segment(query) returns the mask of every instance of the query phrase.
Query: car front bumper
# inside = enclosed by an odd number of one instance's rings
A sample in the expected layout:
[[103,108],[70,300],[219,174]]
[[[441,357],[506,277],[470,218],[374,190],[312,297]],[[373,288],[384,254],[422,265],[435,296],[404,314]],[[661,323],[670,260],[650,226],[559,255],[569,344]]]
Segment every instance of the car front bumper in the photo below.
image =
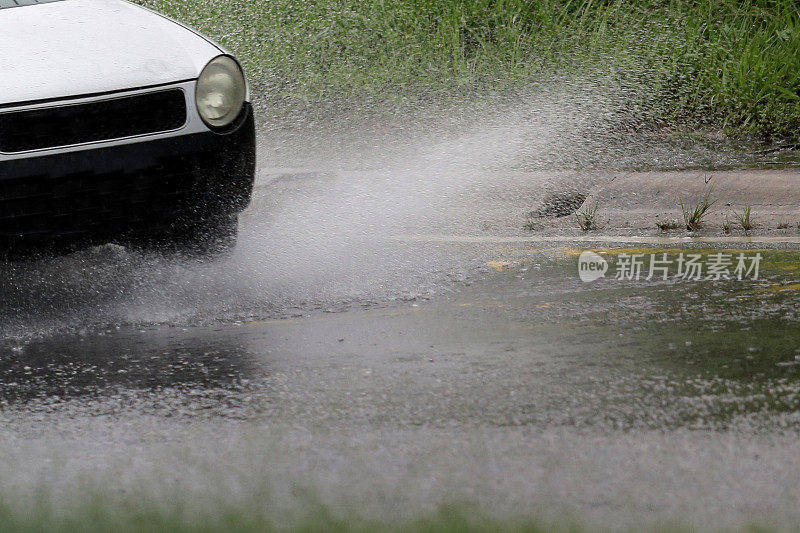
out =
[[125,242],[128,238],[204,218],[236,214],[248,205],[253,187],[255,168],[255,133],[252,107],[248,104],[234,126],[222,133],[208,131],[132,143],[0,162],[0,252],[18,249],[42,249],[55,251],[111,242]]

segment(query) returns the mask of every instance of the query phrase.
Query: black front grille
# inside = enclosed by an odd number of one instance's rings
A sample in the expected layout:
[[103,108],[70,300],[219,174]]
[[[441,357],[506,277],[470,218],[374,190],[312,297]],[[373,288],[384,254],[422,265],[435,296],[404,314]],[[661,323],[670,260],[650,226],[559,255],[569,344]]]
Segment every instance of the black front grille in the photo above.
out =
[[41,236],[46,237],[74,234],[101,234],[108,230],[118,232],[121,226],[151,225],[160,221],[159,216],[173,218],[177,213],[190,210],[198,200],[200,174],[197,167],[199,160],[183,157],[167,158],[158,166],[129,173],[117,172],[102,174],[83,172],[54,178],[49,176],[34,176],[29,178],[3,181],[2,196],[0,200],[0,239]]
[[13,153],[130,137],[178,129],[186,123],[187,113],[184,92],[178,88],[139,95],[80,104],[60,106],[14,112],[0,113],[0,152]]
[[0,250],[16,244],[57,246],[109,241],[138,229],[166,227],[200,209],[209,190],[207,173],[214,163],[210,156],[197,154],[162,158],[155,166],[130,172],[121,171],[104,173],[80,172],[55,177],[43,175],[0,181],[2,188],[0,195]]
[[46,155],[0,160],[0,258],[26,255],[31,251],[59,252],[95,244],[137,242],[142,236],[161,235],[202,218],[222,216],[240,212],[249,202],[255,170],[255,133],[252,111],[248,105],[245,119],[239,128],[226,135],[205,132]]

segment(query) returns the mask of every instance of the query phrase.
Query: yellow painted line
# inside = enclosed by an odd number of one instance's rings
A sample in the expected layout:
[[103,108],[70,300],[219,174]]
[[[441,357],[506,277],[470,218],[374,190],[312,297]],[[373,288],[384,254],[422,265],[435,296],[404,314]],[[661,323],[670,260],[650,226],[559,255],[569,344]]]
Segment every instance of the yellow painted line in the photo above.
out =
[[[646,254],[658,252],[659,253],[681,252],[686,250],[683,248],[667,248],[645,247],[629,247],[627,248],[591,248],[590,251],[605,255],[634,254]],[[564,247],[562,250],[565,255],[570,256],[576,256],[581,254],[588,249],[586,248],[570,247]]]
[[740,243],[744,244],[755,243],[779,243],[800,244],[800,236],[762,236],[758,237],[734,236],[684,237],[609,235],[577,235],[573,236],[561,235],[523,236],[479,236],[457,235],[432,235],[402,235],[390,237],[391,239],[407,242],[460,243],[495,244],[569,242],[601,242],[631,244],[661,244],[665,245],[686,244],[723,243]]
[[456,304],[459,307],[468,307],[479,306],[495,308],[504,308],[508,305],[500,301],[492,300],[482,300],[478,300],[465,302],[460,302]]
[[510,261],[487,261],[487,265],[489,266],[498,272],[502,272],[506,270],[516,262]]
[[794,284],[780,285],[774,285],[767,288],[761,292],[771,292],[773,293],[791,291],[796,291],[800,290],[800,283],[792,283]]
[[[563,250],[564,255],[571,256],[577,256],[588,250],[603,255],[636,254],[659,254],[663,253],[672,254],[685,253],[687,248],[665,247],[642,247],[620,248],[592,248],[564,247]],[[744,253],[751,254],[757,252],[774,252],[774,250],[762,249],[727,248],[723,251],[727,253]],[[710,254],[717,253],[719,249],[704,249],[696,251],[701,254]]]
[[251,320],[242,322],[242,326],[255,326],[273,324],[283,323],[287,323],[290,319],[286,319],[278,320]]

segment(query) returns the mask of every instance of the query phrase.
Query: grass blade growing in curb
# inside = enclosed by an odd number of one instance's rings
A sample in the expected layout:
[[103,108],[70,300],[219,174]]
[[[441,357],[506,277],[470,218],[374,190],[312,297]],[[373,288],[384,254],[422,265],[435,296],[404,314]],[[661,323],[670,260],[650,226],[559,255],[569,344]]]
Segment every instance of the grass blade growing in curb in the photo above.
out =
[[741,214],[737,213],[734,214],[739,224],[744,231],[748,232],[753,229],[753,224],[751,218],[751,206],[747,205]]
[[711,195],[713,191],[713,187],[709,187],[703,196],[692,205],[688,204],[681,198],[680,203],[681,208],[685,225],[688,231],[696,231],[702,224],[703,219],[707,214],[710,208],[715,204],[717,200],[712,200]]
[[598,204],[596,203],[591,207],[587,207],[576,212],[576,216],[580,228],[584,231],[588,231],[597,229],[596,215],[598,208]]
[[656,227],[662,231],[674,230],[679,228],[679,222],[675,219],[666,219],[664,220],[660,220],[656,222]]

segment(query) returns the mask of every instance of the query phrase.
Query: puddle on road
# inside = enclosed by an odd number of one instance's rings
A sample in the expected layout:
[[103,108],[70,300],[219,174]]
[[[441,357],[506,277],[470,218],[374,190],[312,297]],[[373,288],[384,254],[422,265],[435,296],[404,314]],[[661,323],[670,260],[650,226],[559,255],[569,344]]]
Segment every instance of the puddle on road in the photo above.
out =
[[[0,417],[6,441],[2,489],[9,494],[41,495],[42,479],[51,482],[46,495],[59,504],[93,486],[103,494],[140,487],[167,487],[156,495],[164,501],[209,505],[264,494],[264,479],[279,493],[279,501],[296,501],[295,486],[311,486],[327,504],[343,493],[342,478],[363,480],[343,491],[359,504],[375,496],[377,510],[400,501],[419,507],[468,487],[468,496],[487,495],[490,510],[514,497],[521,502],[577,501],[580,510],[609,512],[609,523],[619,524],[620,508],[635,514],[695,512],[704,519],[757,505],[795,517],[796,454],[800,385],[794,361],[800,342],[796,313],[799,295],[796,251],[765,251],[759,282],[627,282],[605,279],[585,284],[578,279],[578,256],[555,251],[499,257],[497,267],[455,293],[378,310],[326,313],[242,326],[111,330],[37,340],[0,360],[0,390]],[[671,431],[676,428],[725,431]]]
[[[610,424],[615,427],[663,428],[667,427],[718,428],[747,426],[752,429],[800,426],[800,331],[797,327],[800,290],[797,251],[764,250],[724,251],[728,253],[763,254],[759,280],[689,281],[660,281],[603,279],[585,284],[578,279],[578,258],[572,250],[561,250],[556,256],[516,258],[494,275],[494,283],[474,290],[491,324],[509,320],[528,324],[530,336],[564,349],[553,356],[569,358],[569,366],[550,397],[551,406],[538,412],[540,422],[574,425]],[[699,254],[705,262],[720,249],[596,249],[612,262],[623,254]]]
[[[797,250],[724,250],[728,253],[762,254],[758,279],[718,281],[622,281],[608,277],[589,283],[580,282],[576,250],[559,248],[546,252],[500,256],[482,277],[429,301],[403,302],[374,311],[331,314],[318,309],[292,320],[275,320],[248,326],[117,328],[38,339],[19,346],[7,340],[0,359],[0,403],[11,409],[52,410],[63,404],[71,411],[131,409],[136,412],[246,419],[259,410],[278,418],[300,414],[347,420],[354,417],[380,423],[438,424],[451,419],[478,425],[606,426],[616,428],[738,428],[800,427],[800,315],[800,271]],[[613,262],[625,254],[699,254],[704,262],[721,249],[679,249],[620,248],[595,250]],[[432,370],[437,380],[428,382]]]
[[29,343],[22,349],[4,349],[0,358],[0,407],[34,401],[55,404],[60,401],[118,394],[123,391],[142,391],[155,397],[172,390],[170,395],[183,394],[199,398],[207,391],[242,391],[254,374],[263,375],[264,369],[249,353],[245,341],[231,328],[205,328],[190,332],[182,328],[167,328],[159,330],[113,330],[75,335],[63,335]]

